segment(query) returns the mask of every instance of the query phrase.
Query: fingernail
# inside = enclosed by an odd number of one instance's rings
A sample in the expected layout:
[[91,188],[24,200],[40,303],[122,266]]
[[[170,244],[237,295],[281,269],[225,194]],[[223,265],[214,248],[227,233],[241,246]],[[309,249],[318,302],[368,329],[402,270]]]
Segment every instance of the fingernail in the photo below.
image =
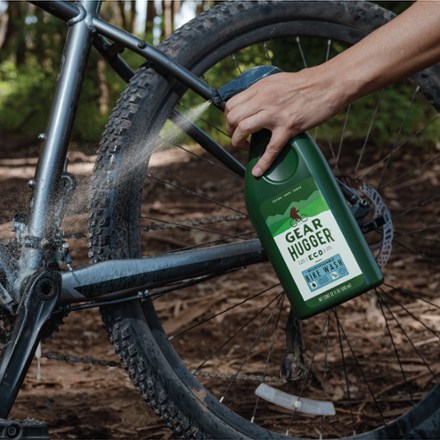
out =
[[255,177],[261,177],[263,173],[261,168],[257,166],[255,167],[254,167],[252,171],[252,175]]

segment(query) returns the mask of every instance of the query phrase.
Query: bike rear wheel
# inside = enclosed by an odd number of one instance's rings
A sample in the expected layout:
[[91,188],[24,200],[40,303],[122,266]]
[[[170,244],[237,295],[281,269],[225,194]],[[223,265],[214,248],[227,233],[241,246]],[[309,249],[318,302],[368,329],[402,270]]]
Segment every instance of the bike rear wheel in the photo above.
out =
[[[439,285],[436,217],[440,212],[438,190],[439,155],[434,143],[420,142],[421,136],[437,127],[437,109],[440,105],[438,68],[433,68],[407,82],[365,98],[310,134],[315,137],[337,175],[374,207],[373,217],[390,211],[392,218],[370,232],[367,238],[386,275],[384,286],[301,324],[293,319],[269,262],[230,273],[197,280],[159,292],[160,298],[103,309],[103,316],[114,345],[136,386],[153,408],[176,433],[185,437],[236,438],[302,437],[437,438],[440,432],[438,375],[439,321],[435,292]],[[254,238],[242,198],[242,180],[211,159],[196,145],[177,139],[181,132],[166,121],[175,107],[193,117],[205,104],[172,79],[162,77],[147,65],[140,69],[122,95],[107,126],[97,157],[90,202],[90,247],[92,261],[131,257]],[[325,61],[390,19],[393,15],[373,4],[352,2],[289,2],[234,2],[221,4],[184,26],[161,46],[162,50],[217,88],[253,65],[272,63],[285,70],[295,70]],[[337,415],[311,416],[296,410],[289,411],[255,397],[255,389],[261,382],[315,402],[332,401]],[[198,123],[225,146],[228,142],[220,112],[203,116]],[[384,128],[378,114],[395,112],[396,124]],[[160,161],[169,160],[168,166],[158,166],[152,153],[156,148]],[[356,106],[363,108],[362,116],[356,117]],[[187,108],[199,102],[197,110]]]

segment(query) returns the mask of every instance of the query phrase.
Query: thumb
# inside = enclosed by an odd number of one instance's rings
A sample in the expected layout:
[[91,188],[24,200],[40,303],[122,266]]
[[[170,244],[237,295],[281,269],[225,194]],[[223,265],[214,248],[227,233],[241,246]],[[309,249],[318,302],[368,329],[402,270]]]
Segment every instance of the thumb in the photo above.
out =
[[264,153],[259,160],[252,170],[252,175],[255,177],[261,177],[270,167],[283,149],[286,144],[290,140],[291,136],[289,132],[285,130],[273,130],[271,138],[269,144],[268,144]]

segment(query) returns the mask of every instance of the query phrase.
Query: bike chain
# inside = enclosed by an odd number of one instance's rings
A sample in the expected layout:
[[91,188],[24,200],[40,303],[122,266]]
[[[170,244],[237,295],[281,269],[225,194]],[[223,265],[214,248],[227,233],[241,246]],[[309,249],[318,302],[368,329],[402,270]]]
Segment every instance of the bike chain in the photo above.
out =
[[45,358],[50,360],[63,361],[72,363],[76,363],[89,364],[101,366],[123,368],[118,362],[106,360],[98,359],[91,357],[82,357],[74,355],[65,355],[60,353],[50,352],[41,352],[41,358]]
[[[265,382],[285,383],[286,381],[281,377],[273,376],[249,375],[238,373],[233,374],[231,373],[223,373],[211,371],[198,371],[194,369],[193,372],[194,376],[199,377],[206,377],[216,379],[230,380],[233,379],[260,383]],[[51,360],[62,361],[73,363],[91,364],[93,365],[117,368],[123,368],[118,362],[93,358],[91,357],[82,357],[74,355],[68,355],[52,352],[42,352],[41,357]]]
[[186,228],[209,224],[229,222],[240,220],[249,218],[244,214],[239,214],[237,215],[231,215],[225,216],[211,217],[185,221],[178,223],[167,222],[165,223],[153,223],[142,228],[145,231],[153,231],[169,229]]

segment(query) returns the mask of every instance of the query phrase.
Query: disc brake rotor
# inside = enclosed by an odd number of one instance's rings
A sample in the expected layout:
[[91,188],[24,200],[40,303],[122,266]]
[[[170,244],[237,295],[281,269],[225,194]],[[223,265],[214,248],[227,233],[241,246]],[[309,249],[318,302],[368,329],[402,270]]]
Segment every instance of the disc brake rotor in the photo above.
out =
[[380,241],[374,243],[373,250],[375,254],[375,258],[379,267],[382,268],[386,265],[390,257],[392,249],[393,233],[393,226],[391,214],[388,208],[385,204],[382,197],[376,189],[364,182],[360,182],[358,189],[368,200],[374,209],[371,214],[374,219],[381,219],[380,227],[374,231],[377,234],[381,234]]

